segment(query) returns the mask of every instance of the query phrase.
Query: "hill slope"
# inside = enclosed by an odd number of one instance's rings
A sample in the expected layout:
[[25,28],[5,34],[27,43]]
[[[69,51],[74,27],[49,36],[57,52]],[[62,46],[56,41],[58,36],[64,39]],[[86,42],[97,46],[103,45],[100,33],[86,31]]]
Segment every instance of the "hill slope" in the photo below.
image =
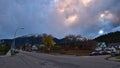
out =
[[120,31],[116,31],[118,32],[112,32],[98,37],[93,40],[100,42],[112,43],[116,43],[120,42]]

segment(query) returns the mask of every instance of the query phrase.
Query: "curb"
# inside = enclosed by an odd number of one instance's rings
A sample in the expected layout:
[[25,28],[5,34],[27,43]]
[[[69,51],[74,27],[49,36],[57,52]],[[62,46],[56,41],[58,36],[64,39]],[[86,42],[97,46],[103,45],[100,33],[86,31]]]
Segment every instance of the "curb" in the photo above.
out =
[[108,58],[107,60],[112,61],[120,62],[120,59],[116,59],[115,57],[110,57],[112,58]]

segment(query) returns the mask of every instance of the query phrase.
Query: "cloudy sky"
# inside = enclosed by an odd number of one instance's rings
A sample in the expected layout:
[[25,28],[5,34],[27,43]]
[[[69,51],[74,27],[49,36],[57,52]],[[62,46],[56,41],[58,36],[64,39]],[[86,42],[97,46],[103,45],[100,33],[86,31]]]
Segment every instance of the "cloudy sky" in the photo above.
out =
[[[61,38],[69,34],[81,35],[88,38],[93,38],[100,35],[111,32],[116,31],[120,31],[120,0],[0,0],[0,38],[13,38],[14,32],[15,34],[16,29],[19,29],[17,32],[16,36],[20,36],[30,34],[40,34],[44,33],[51,34],[56,37]],[[20,30],[19,28],[24,28],[24,30]]]

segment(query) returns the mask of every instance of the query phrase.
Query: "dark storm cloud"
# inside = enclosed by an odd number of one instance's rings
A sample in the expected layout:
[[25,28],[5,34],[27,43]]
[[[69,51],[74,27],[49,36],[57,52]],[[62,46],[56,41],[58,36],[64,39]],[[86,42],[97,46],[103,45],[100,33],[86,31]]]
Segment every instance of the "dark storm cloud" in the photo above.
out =
[[[115,31],[120,30],[120,9],[120,1],[118,0],[97,0],[89,5],[90,6],[86,7],[82,4],[81,0],[72,0],[75,2],[71,4],[68,4],[67,8],[71,9],[71,8],[75,10],[73,11],[68,11],[68,10],[63,13],[62,14],[58,13],[57,8],[59,8],[58,3],[57,4],[53,1],[55,0],[0,0],[0,38],[12,38],[14,33],[17,28],[23,27],[26,29],[17,31],[17,35],[22,35],[40,33],[45,33],[52,34],[57,37],[63,37],[68,34],[80,34],[86,37],[91,38],[98,36],[98,32],[102,29],[106,33],[113,31]],[[100,21],[99,18],[100,14],[105,13],[103,12],[108,11],[115,16],[113,17],[115,18],[108,20]],[[73,23],[72,25],[66,26],[65,23],[66,18],[69,18],[69,16],[74,15],[76,14],[78,16],[78,20]],[[62,0],[58,0],[62,2],[64,1]],[[63,2],[62,4],[64,4]]]
[[120,6],[119,8],[120,4],[120,1],[118,0],[114,0],[111,4],[108,9],[114,16],[115,14],[116,19],[115,17],[114,20],[110,21],[110,23],[108,27],[112,26],[110,27],[112,28],[109,28],[108,32],[115,31],[120,31],[119,27],[120,29]]
[[[84,11],[86,12],[82,14],[83,18],[82,16],[82,21],[80,20],[79,19],[78,24],[73,25],[75,26],[73,27],[78,29],[79,27],[79,33],[83,34],[85,36],[90,37],[94,37],[99,35],[96,35],[100,32],[98,31],[102,29],[106,33],[113,31],[117,31],[120,30],[119,28],[120,26],[120,6],[119,8],[120,4],[120,1],[116,0],[108,0],[110,1],[104,0],[96,0],[99,2],[97,2],[89,7]],[[111,14],[113,14],[115,18],[111,20],[107,20],[101,21],[98,20],[100,14],[104,12],[107,11],[111,12]],[[83,28],[80,28],[81,27]]]

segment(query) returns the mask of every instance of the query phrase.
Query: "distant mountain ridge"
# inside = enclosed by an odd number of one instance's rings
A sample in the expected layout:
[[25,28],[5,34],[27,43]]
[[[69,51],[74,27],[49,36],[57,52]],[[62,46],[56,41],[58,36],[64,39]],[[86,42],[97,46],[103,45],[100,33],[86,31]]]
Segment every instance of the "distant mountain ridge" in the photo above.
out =
[[[26,35],[19,37],[15,38],[15,43],[16,41],[15,45],[17,46],[26,45],[24,44],[29,43],[33,45],[38,45],[36,44],[40,45],[38,44],[43,44],[42,39],[45,35],[48,35],[46,34],[29,34],[31,35]],[[66,43],[66,39],[68,38],[57,39],[59,38],[53,37],[54,41],[58,44],[62,45]],[[5,43],[9,43],[11,46],[14,39],[1,39],[4,40]],[[86,39],[83,37],[79,36],[77,37],[81,39],[82,37],[85,41]],[[73,36],[74,36],[74,35],[73,34]],[[71,37],[72,37],[72,36],[71,35]]]
[[[24,45],[27,43],[29,43],[33,45],[33,44],[37,45],[38,44],[43,44],[42,41],[43,35],[37,34],[39,35],[30,34],[32,35],[26,35],[19,37],[15,38],[15,43],[16,41],[15,45],[19,46]],[[9,43],[11,46],[14,39],[2,39],[0,40],[5,42],[3,43]],[[61,43],[62,40],[60,39],[56,39],[58,38],[53,37],[55,42],[57,43]]]

